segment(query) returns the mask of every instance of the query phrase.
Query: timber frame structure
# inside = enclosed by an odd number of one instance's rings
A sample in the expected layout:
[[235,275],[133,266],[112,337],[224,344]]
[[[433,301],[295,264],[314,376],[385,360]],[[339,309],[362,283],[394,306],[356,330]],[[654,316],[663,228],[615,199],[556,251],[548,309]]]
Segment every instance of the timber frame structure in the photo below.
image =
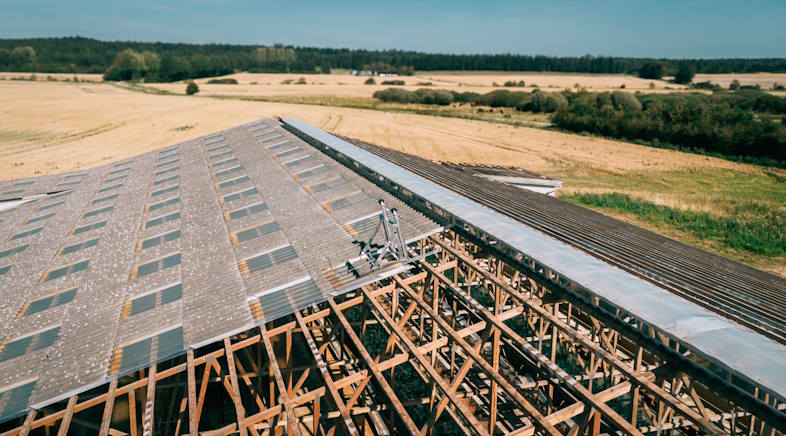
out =
[[288,316],[156,364],[0,425],[1,436],[40,434],[161,435],[232,434],[515,434],[686,433],[777,434],[786,430],[777,418],[784,406],[768,395],[752,393],[765,408],[746,408],[729,400],[704,372],[689,369],[681,358],[691,353],[649,328],[600,316],[591,302],[575,300],[555,283],[543,279],[466,232],[449,230],[412,245],[413,254],[436,252],[420,260],[408,271],[300,310]]

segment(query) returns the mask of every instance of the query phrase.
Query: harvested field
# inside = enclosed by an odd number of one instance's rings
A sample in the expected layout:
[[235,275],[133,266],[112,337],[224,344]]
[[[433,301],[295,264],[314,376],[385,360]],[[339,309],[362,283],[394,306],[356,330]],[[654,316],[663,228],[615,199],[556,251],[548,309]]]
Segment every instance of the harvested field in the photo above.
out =
[[702,156],[589,137],[584,137],[539,129],[519,128],[497,124],[414,115],[306,105],[228,100],[199,97],[161,96],[130,91],[108,84],[6,81],[0,84],[0,134],[4,169],[1,177],[7,179],[92,166],[108,160],[118,159],[247,121],[273,115],[296,116],[328,130],[418,154],[429,159],[523,166],[544,173],[564,173],[569,167],[623,174],[635,171],[671,171],[705,169],[724,169],[745,172],[761,171],[755,167]]
[[[660,204],[727,215],[740,203],[754,202],[781,209],[786,202],[786,171],[741,164],[710,157],[540,129],[449,118],[322,106],[147,94],[101,83],[0,81],[0,179],[10,179],[90,167],[130,156],[267,116],[296,117],[323,129],[435,160],[519,166],[565,180],[565,192],[620,192]],[[743,260],[770,269],[783,266],[783,260],[745,256]],[[212,85],[230,87],[238,85]]]
[[[627,91],[656,92],[667,92],[667,87],[676,90],[686,87],[662,81],[645,80],[629,75],[606,75],[525,73],[471,72],[425,72],[412,76],[404,76],[389,78],[375,77],[376,85],[365,85],[368,76],[353,76],[349,74],[312,75],[290,74],[239,73],[222,77],[238,80],[238,85],[214,84],[207,84],[208,79],[200,79],[195,81],[204,95],[271,96],[328,96],[369,97],[376,91],[391,86],[381,84],[386,80],[402,80],[406,83],[401,88],[412,90],[423,87],[429,87],[464,92],[468,91],[484,93],[499,89],[530,92],[535,89],[534,84],[543,89],[554,91],[566,89],[584,88],[594,91],[618,90],[624,84]],[[185,93],[185,85],[181,83],[145,85],[161,90],[181,94]],[[526,87],[503,87],[506,81],[525,82]],[[304,78],[307,84],[294,84],[300,78]],[[650,83],[655,83],[655,89],[650,89]]]
[[709,81],[727,89],[733,80],[737,80],[742,85],[758,85],[764,90],[768,90],[772,89],[773,85],[778,84],[786,86],[786,74],[780,73],[754,73],[750,74],[697,74],[694,79],[695,82]]
[[18,72],[0,72],[0,80],[30,80],[32,74],[35,74],[36,81],[74,81],[74,77],[80,81],[99,82],[103,81],[103,74],[80,74],[58,73],[40,73]]

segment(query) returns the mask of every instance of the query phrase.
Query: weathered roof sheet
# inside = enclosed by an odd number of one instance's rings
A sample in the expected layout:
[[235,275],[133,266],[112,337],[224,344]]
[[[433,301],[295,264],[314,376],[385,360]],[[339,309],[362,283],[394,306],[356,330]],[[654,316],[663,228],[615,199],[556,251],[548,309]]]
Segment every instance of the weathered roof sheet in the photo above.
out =
[[399,210],[406,239],[413,240],[440,230],[434,223],[281,128],[275,120],[264,120],[97,168],[78,172],[0,183],[0,199],[30,197],[34,200],[0,211],[0,401],[0,421],[23,412],[26,407],[51,403],[121,374],[292,312],[357,284],[355,275],[347,269],[347,261],[360,255],[359,242],[368,238],[380,199]]

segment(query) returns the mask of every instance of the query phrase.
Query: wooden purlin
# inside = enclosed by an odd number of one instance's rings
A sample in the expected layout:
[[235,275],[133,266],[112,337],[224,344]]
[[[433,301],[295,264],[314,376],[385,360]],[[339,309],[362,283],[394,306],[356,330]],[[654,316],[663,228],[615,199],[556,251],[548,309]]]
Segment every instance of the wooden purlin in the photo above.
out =
[[109,432],[111,423],[115,398],[115,393],[117,388],[118,380],[114,378],[110,383],[109,390],[107,394],[107,398],[105,404],[101,425],[99,431],[99,436],[107,436]]
[[419,431],[417,427],[399,399],[383,375],[378,360],[372,358],[344,315],[341,309],[331,297],[328,301],[333,314],[338,320],[360,357],[390,402],[393,410],[402,421],[411,434],[415,434]]
[[338,409],[341,415],[341,419],[347,433],[351,435],[358,435],[359,433],[344,401],[341,395],[338,391],[327,367],[323,360],[314,340],[302,316],[299,312],[295,312],[295,317],[315,361],[320,374],[330,395],[332,402]]
[[560,332],[590,350],[593,354],[606,361],[630,379],[637,385],[646,389],[660,400],[673,405],[678,410],[692,421],[700,424],[707,430],[716,434],[723,434],[722,430],[713,423],[672,395],[646,378],[635,370],[570,327],[542,307],[508,285],[444,242],[435,237],[431,237],[430,240],[474,270],[496,286],[501,287],[514,298],[540,317],[547,320],[560,330]]
[[399,325],[395,322],[371,293],[366,289],[362,289],[363,294],[369,302],[388,324],[403,344],[408,352],[415,358],[420,365],[438,385],[443,393],[445,393],[464,418],[481,434],[489,434],[474,414],[465,404],[449,394],[450,390],[450,386],[434,367],[433,368],[423,354],[419,352],[417,347]]
[[421,309],[427,313],[452,339],[458,345],[483,369],[485,373],[498,383],[503,390],[537,422],[540,429],[544,430],[550,434],[555,435],[560,433],[545,418],[540,411],[521,395],[499,372],[494,370],[490,364],[470,345],[462,338],[461,338],[449,324],[432,310],[414,290],[396,277],[397,282],[407,293],[416,302],[420,305]]
[[235,407],[238,429],[241,436],[247,436],[247,431],[245,419],[245,410],[243,406],[239,391],[234,355],[230,338],[225,338],[224,340],[225,354],[230,377],[232,400]]
[[[236,424],[221,431],[238,431],[244,423],[252,435],[284,430],[293,435],[308,427],[308,433],[322,431],[326,419],[346,421],[347,417],[359,428],[379,424],[401,433],[421,433],[426,421],[413,422],[407,410],[416,405],[447,410],[451,419],[477,434],[515,430],[517,434],[541,433],[543,429],[522,422],[520,418],[533,419],[527,412],[514,422],[504,412],[511,407],[525,410],[512,394],[534,389],[553,394],[568,391],[569,378],[552,373],[528,382],[522,377],[500,378],[499,369],[513,346],[537,361],[554,359],[522,345],[539,341],[569,341],[596,358],[585,374],[569,376],[579,384],[606,377],[616,380],[612,386],[574,396],[580,400],[540,413],[546,423],[563,431],[586,429],[589,433],[614,429],[612,418],[601,409],[611,400],[636,393],[641,408],[654,406],[652,422],[638,428],[629,423],[635,431],[690,427],[711,431],[696,416],[728,431],[731,422],[751,419],[745,412],[718,411],[707,402],[686,375],[675,376],[677,383],[667,389],[656,384],[651,365],[635,355],[627,363],[602,347],[616,348],[616,338],[601,326],[591,326],[597,333],[594,340],[561,319],[551,305],[544,306],[510,285],[502,274],[505,265],[487,258],[482,265],[452,247],[452,242],[438,239],[428,242],[443,245],[440,265],[421,264],[422,270],[365,288],[299,311],[293,318],[224,340],[223,347],[199,355],[199,350],[189,350],[184,359],[159,364],[160,372],[152,369],[133,381],[110,383],[106,393],[79,401],[74,395],[60,409],[48,408],[48,416],[31,412],[19,427],[1,435],[9,436],[71,420],[73,428],[82,424],[72,416],[93,407],[102,407],[106,434],[116,434],[110,426],[113,403],[118,396],[128,395],[132,403],[142,391],[136,389],[176,383],[188,386],[187,398],[190,434],[196,434],[208,384],[221,383],[238,405],[241,390],[248,391],[259,407],[259,413],[238,415]],[[384,373],[406,363],[422,372],[426,383],[433,382],[437,394],[402,401],[394,386],[395,381]],[[284,345],[277,355],[272,344],[290,334],[301,335],[315,346],[308,358],[278,367]],[[494,308],[479,306],[457,285],[458,271],[471,274],[472,283],[491,285],[484,290],[494,297]],[[373,356],[366,347],[362,336],[366,326],[378,323],[394,337],[385,351]],[[530,337],[520,337],[506,327],[505,321],[521,316],[539,330]],[[294,368],[319,368],[324,365],[328,378],[295,376],[289,388],[288,374]],[[279,392],[269,401],[256,387],[255,382],[268,374]],[[351,324],[344,312],[365,304],[374,318]],[[319,407],[321,400],[339,398],[343,405],[329,411]],[[419,288],[439,286],[439,305]],[[254,366],[254,348],[267,356],[268,363]],[[455,347],[463,357],[451,370],[451,357]],[[156,431],[153,425],[143,413],[143,431]],[[499,404],[495,423],[490,417],[495,397]],[[499,331],[499,353],[494,353],[494,334]],[[464,378],[470,368],[480,376],[480,383],[475,376]],[[155,400],[155,389],[148,389],[145,398]],[[200,366],[204,369],[201,386],[196,378]],[[470,392],[453,388],[469,382]],[[227,359],[226,371],[220,371],[222,357]],[[432,426],[440,417],[424,417]],[[442,302],[460,301],[451,308]],[[528,370],[518,370],[519,376],[531,374]],[[432,321],[439,334],[428,328]],[[683,408],[693,411],[693,417],[683,412]],[[620,430],[634,434],[630,427]]]
[[[512,339],[529,354],[534,360],[542,362],[542,367],[549,372],[551,376],[557,377],[563,381],[562,385],[594,408],[613,423],[616,428],[628,434],[639,434],[638,430],[603,402],[599,400],[582,385],[565,372],[554,362],[548,359],[505,324],[500,321],[483,306],[469,296],[464,294],[452,284],[450,280],[425,261],[419,263],[440,281],[453,290],[457,297],[467,300],[477,314],[494,326],[497,331],[501,331],[507,337]],[[449,325],[432,311],[421,298],[418,302],[424,310],[443,324],[443,328],[450,329]],[[403,288],[414,296],[414,292],[405,284]],[[548,422],[543,416],[543,422]]]
[[274,377],[277,386],[279,390],[279,398],[283,405],[287,420],[287,431],[288,435],[300,435],[301,433],[294,414],[294,406],[290,397],[275,355],[273,347],[267,330],[263,323],[259,328],[262,342],[267,354],[270,371]]

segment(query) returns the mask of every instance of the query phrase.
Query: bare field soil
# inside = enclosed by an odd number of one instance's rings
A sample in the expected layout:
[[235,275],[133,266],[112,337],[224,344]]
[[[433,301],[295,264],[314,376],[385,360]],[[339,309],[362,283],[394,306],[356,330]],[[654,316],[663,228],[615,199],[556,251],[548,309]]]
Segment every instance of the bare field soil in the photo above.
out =
[[[783,209],[786,202],[786,171],[737,163],[710,157],[540,129],[450,118],[324,106],[219,99],[202,96],[179,96],[146,94],[103,83],[0,81],[0,179],[12,179],[92,167],[265,117],[275,116],[296,117],[324,129],[435,160],[519,166],[564,180],[566,192],[622,192],[660,204],[727,215],[740,202],[756,202]],[[784,259],[734,256],[775,272],[783,269]]]

